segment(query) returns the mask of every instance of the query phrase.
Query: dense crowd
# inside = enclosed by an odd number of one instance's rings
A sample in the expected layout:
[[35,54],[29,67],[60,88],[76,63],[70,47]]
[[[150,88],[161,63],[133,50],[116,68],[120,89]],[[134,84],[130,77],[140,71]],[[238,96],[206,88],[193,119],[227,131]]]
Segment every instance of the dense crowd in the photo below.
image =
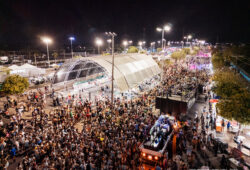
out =
[[[7,97],[2,114],[10,121],[6,123],[3,122],[4,117],[0,117],[0,124],[1,128],[0,133],[1,140],[0,145],[1,168],[7,168],[12,164],[16,165],[17,169],[135,169],[141,166],[139,147],[142,142],[157,118],[156,114],[153,114],[152,108],[154,107],[155,97],[163,92],[164,94],[168,93],[177,94],[178,91],[184,92],[187,82],[190,86],[191,90],[201,83],[205,84],[209,78],[205,70],[193,72],[188,69],[188,63],[182,61],[165,68],[165,72],[163,82],[150,90],[139,94],[132,100],[126,100],[122,98],[116,98],[114,102],[114,113],[111,112],[111,103],[108,97],[103,100],[88,101],[80,95],[75,95],[64,97],[55,96],[55,92],[46,88],[26,93],[23,97],[24,103],[19,102]],[[178,131],[177,156],[169,155],[165,164],[160,165],[166,168],[179,169],[199,168],[202,164],[197,164],[196,157],[196,150],[201,151],[210,146],[212,136],[208,135],[203,131],[198,131],[198,125],[200,121],[204,124],[204,118],[197,117],[194,121],[190,121]],[[31,119],[22,119],[23,113],[30,112],[32,117]],[[9,108],[15,108],[16,113],[13,115],[8,115]],[[211,111],[204,109],[204,115],[209,115]],[[76,125],[83,126],[81,131]],[[205,165],[210,166],[208,161]]]

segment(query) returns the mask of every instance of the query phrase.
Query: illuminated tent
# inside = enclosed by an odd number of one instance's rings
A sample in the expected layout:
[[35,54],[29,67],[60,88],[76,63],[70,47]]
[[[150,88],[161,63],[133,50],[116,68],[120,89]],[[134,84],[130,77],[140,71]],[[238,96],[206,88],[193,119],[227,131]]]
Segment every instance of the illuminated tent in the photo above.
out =
[[[150,78],[160,73],[161,71],[156,62],[151,57],[144,54],[121,54],[115,55],[114,70],[114,78],[116,85],[121,91],[125,91],[136,86],[146,79]],[[79,81],[86,80],[105,74],[111,77],[112,69],[112,56],[101,56],[73,59],[70,60],[64,63],[55,74],[53,82],[55,84],[62,84],[66,82],[73,81]]]

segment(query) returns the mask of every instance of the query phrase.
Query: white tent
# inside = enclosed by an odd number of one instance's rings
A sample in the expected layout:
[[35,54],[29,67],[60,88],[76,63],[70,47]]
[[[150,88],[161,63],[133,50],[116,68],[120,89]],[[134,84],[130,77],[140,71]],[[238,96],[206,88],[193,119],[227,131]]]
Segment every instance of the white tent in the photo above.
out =
[[22,68],[29,69],[33,68],[37,68],[37,67],[27,63],[20,66]]
[[9,67],[11,70],[12,68],[11,74],[17,74],[21,76],[26,77],[39,76],[45,74],[46,70],[45,72],[45,69],[39,68],[30,64],[25,64],[21,66],[18,66],[14,65]]
[[13,66],[8,67],[9,69],[14,70],[19,69],[19,66],[15,65],[11,65]]

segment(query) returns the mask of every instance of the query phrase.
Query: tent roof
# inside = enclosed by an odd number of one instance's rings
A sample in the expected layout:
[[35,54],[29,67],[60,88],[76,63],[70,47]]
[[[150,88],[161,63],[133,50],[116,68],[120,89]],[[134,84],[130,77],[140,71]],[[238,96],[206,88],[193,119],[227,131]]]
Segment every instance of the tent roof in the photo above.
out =
[[15,65],[13,65],[7,68],[14,70],[17,69],[19,69],[19,66]]
[[28,63],[25,64],[21,66],[20,67],[20,68],[25,69],[35,69],[39,68],[30,64],[26,64]]
[[[161,70],[156,62],[151,57],[144,54],[126,54],[122,55],[116,55],[114,59],[114,79],[118,88],[122,91],[125,91],[138,85],[143,81],[154,76],[158,74],[162,71]],[[91,57],[76,59],[69,60],[63,64],[60,68],[56,73],[54,79],[54,84],[72,80],[77,79],[74,81],[80,81],[80,79],[85,79],[89,76],[96,73],[105,72],[111,77],[112,71],[112,56],[110,55],[108,56],[99,56]]]

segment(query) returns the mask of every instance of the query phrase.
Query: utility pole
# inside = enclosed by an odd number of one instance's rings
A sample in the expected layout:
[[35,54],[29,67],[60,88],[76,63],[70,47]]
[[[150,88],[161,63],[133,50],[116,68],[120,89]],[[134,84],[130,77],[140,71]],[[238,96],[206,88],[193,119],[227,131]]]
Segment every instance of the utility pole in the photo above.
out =
[[114,107],[114,37],[118,35],[117,34],[113,32],[114,33],[110,32],[106,32],[106,36],[107,35],[112,37],[112,79],[111,83],[112,81],[111,88],[111,111],[113,114],[114,109],[113,111]]

